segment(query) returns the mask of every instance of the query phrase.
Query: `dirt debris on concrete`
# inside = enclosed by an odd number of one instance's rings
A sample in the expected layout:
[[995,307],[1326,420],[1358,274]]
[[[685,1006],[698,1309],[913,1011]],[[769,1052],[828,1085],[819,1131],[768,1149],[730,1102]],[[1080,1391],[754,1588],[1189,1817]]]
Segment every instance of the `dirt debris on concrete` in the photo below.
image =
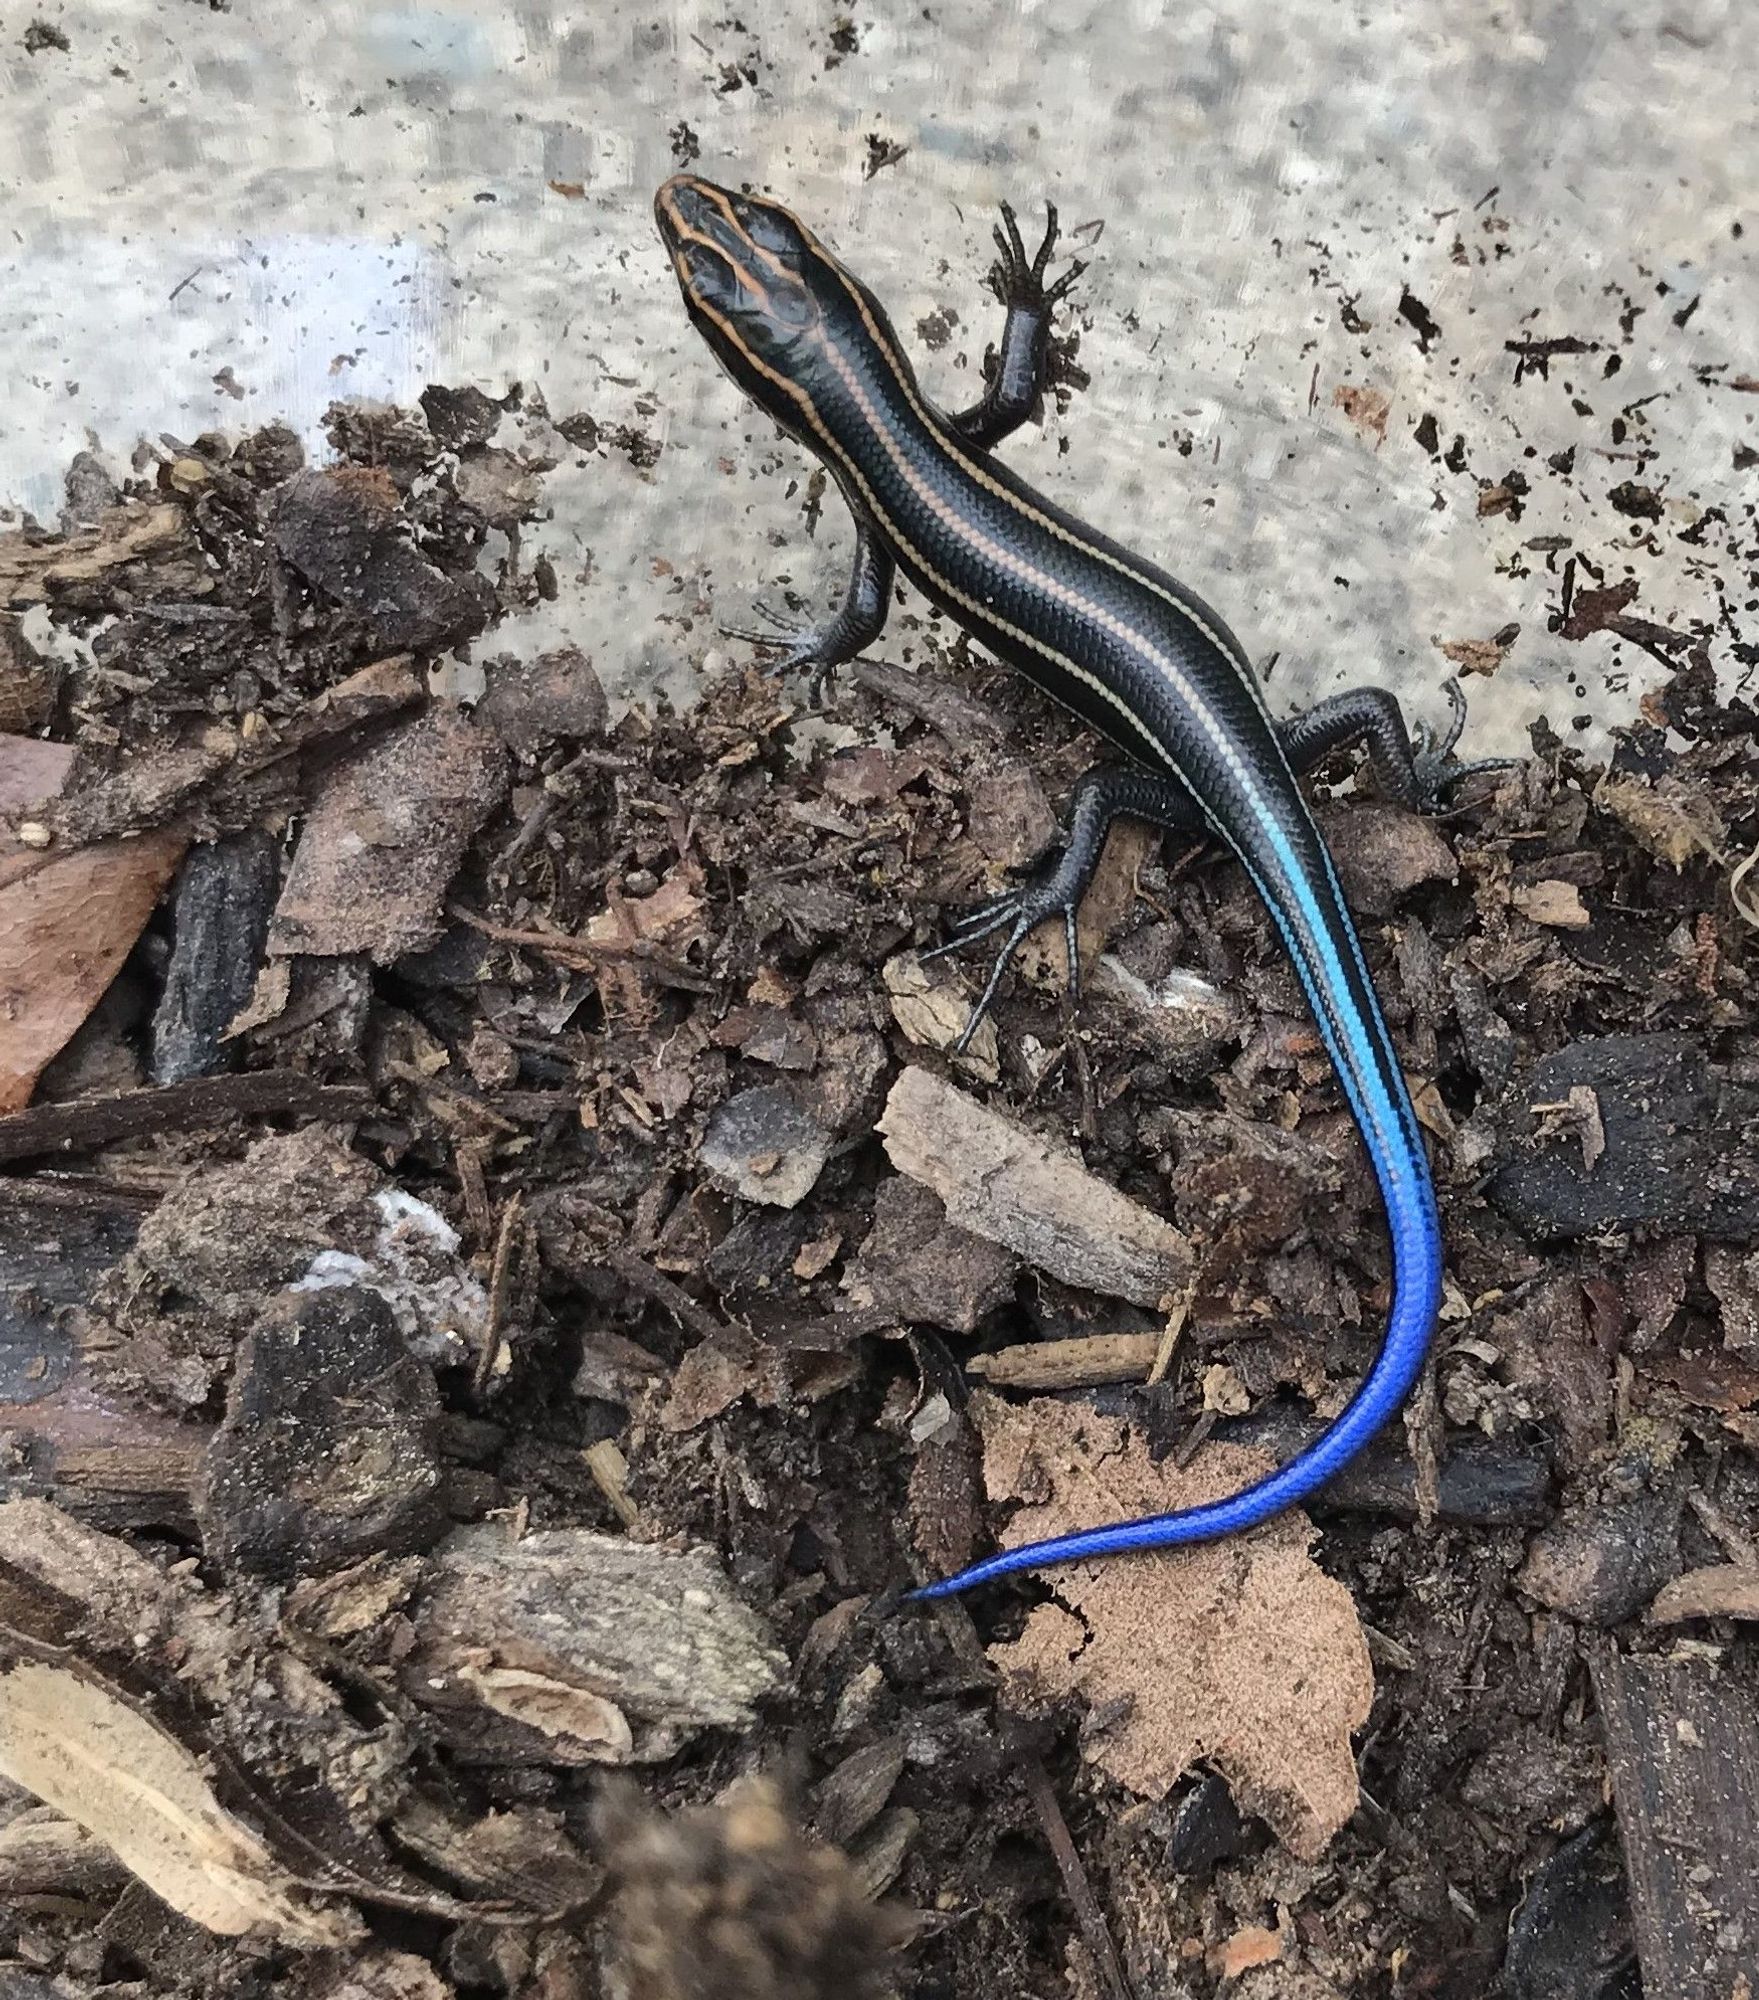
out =
[[[0,1017],[24,1106],[0,1121],[0,1966],[57,1994],[311,1991],[585,2000],[603,1994],[1053,1994],[1617,1996],[1698,1956],[1720,1978],[1759,1931],[1750,1813],[1678,1747],[1692,1728],[1742,1769],[1759,1744],[1759,1180],[1754,1179],[1756,723],[1690,646],[1604,770],[1543,733],[1520,769],[1467,779],[1449,817],[1423,822],[1330,782],[1323,810],[1438,1164],[1450,1259],[1437,1361],[1402,1426],[1266,1542],[1015,1584],[927,1614],[896,1593],[1052,1519],[1194,1491],[1310,1442],[1369,1364],[1390,1275],[1373,1185],[1276,932],[1231,862],[1120,836],[1083,917],[1092,993],[1072,1018],[1058,940],[1023,961],[985,1038],[947,1059],[983,968],[914,955],[1040,842],[1089,749],[1060,714],[976,659],[853,669],[818,716],[761,662],[711,664],[697,710],[611,713],[588,657],[496,658],[495,620],[549,587],[520,557],[548,462],[499,442],[510,405],[436,387],[415,411],[337,410],[323,471],[281,430],[179,443],[65,529],[0,536],[0,750],[42,782],[8,785],[0,894],[34,883],[30,921],[121,968],[61,994],[54,1050],[26,1011]],[[52,871],[159,842],[169,858],[157,904],[55,888]],[[1566,637],[1644,642],[1629,604],[1575,590]],[[433,692],[431,668],[462,653],[482,672],[476,701]],[[1723,1846],[1679,1867],[1699,1815]],[[1201,1689],[1180,1662],[1208,1634]]]

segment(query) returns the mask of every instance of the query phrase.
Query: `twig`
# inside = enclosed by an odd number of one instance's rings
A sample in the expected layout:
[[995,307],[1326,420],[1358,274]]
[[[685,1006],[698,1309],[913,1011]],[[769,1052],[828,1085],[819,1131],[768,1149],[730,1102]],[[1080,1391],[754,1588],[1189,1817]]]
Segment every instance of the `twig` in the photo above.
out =
[[656,1270],[635,1252],[622,1245],[615,1245],[604,1252],[605,1263],[633,1289],[670,1312],[688,1329],[704,1339],[723,1345],[739,1337],[737,1329],[717,1319],[673,1281]]
[[613,1439],[604,1439],[587,1448],[582,1455],[589,1474],[626,1529],[633,1534],[642,1526],[641,1516],[627,1489],[628,1463]]
[[1145,1378],[1145,1385],[1151,1387],[1163,1382],[1168,1372],[1190,1312],[1191,1294],[1189,1288],[1184,1296],[1170,1303],[1165,1326],[1154,1360]]
[[631,962],[655,974],[662,982],[690,991],[712,995],[719,990],[716,983],[646,941],[600,942],[564,933],[503,926],[461,905],[448,905],[449,915],[497,943],[537,952],[575,970],[587,970],[604,961]]
[[195,1079],[161,1087],[132,1090],[112,1096],[41,1105],[0,1118],[0,1163],[47,1154],[84,1152],[124,1139],[200,1129],[243,1119],[296,1113],[309,1122],[347,1122],[367,1116],[376,1107],[373,1091],[360,1085],[324,1085],[302,1072],[269,1070]]
[[1084,1864],[1074,1843],[1047,1772],[1038,1756],[1017,1741],[1013,1746],[1019,1769],[1069,1898],[1087,1948],[1114,2000],[1134,2000]]
[[483,1345],[475,1373],[473,1388],[478,1399],[486,1393],[501,1343],[501,1331],[505,1318],[515,1236],[523,1214],[523,1196],[517,1193],[511,1196],[502,1212],[493,1255]]

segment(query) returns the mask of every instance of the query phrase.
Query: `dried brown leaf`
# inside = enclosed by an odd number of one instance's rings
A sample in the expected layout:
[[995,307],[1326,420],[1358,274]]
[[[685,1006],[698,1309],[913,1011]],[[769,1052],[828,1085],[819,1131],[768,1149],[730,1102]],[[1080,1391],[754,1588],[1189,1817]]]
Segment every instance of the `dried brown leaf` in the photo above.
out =
[[641,943],[665,943],[681,950],[700,933],[703,908],[701,869],[689,861],[670,874],[651,895],[636,897],[617,895],[609,908],[589,922],[585,934],[593,944],[625,946]]
[[1377,449],[1384,441],[1391,408],[1391,401],[1384,392],[1368,386],[1344,383],[1336,386],[1333,392],[1333,404],[1362,436],[1372,441]]
[[[1107,1773],[1145,1798],[1162,1799],[1184,1771],[1201,1758],[1220,1769],[1241,1804],[1261,1815],[1294,1854],[1315,1859],[1355,1811],[1358,1787],[1350,1734],[1368,1718],[1374,1683],[1366,1641],[1350,1594],[1310,1560],[1311,1524],[1297,1512],[1243,1538],[1126,1561],[1063,1565],[1051,1572],[1061,1601],[1034,1609],[1019,1640],[989,1649],[1015,1701],[1037,1709],[1077,1694],[1092,1714],[1117,1716],[1087,1743],[1087,1754]],[[1211,1445],[1190,1469],[1154,1465],[1123,1422],[1047,1399],[1016,1407],[979,1395],[971,1406],[985,1441],[985,1477],[992,1498],[1026,1498],[1003,1538],[1009,1547],[1117,1519],[1183,1508],[1230,1494],[1270,1468],[1262,1453]]]
[[685,1433],[721,1414],[756,1386],[752,1357],[736,1355],[716,1343],[704,1340],[684,1355],[674,1373],[670,1393],[660,1415],[661,1425],[670,1432]]
[[1507,656],[1508,646],[1493,638],[1446,640],[1432,637],[1432,642],[1461,672],[1490,676],[1495,674]]
[[590,944],[631,953],[631,962],[619,963],[614,957],[598,969],[601,991],[623,1018],[639,1023],[652,1019],[656,1003],[638,958],[641,947],[659,947],[681,959],[701,933],[703,912],[703,874],[697,863],[689,859],[673,870],[648,896],[632,897],[613,892],[608,908],[588,922],[585,935]]
[[1563,881],[1546,879],[1530,884],[1516,886],[1511,892],[1511,902],[1531,921],[1554,928],[1583,929],[1590,927],[1591,918],[1577,885]]
[[1279,1962],[1282,1956],[1283,1942],[1281,1934],[1257,1925],[1248,1925],[1236,1932],[1226,1941],[1210,1950],[1206,1958],[1208,1969],[1224,1982],[1238,1978],[1247,1971]]
[[[108,988],[149,918],[187,843],[182,834],[166,830],[134,840],[115,840],[71,852],[42,851],[33,845],[27,822],[22,842],[0,835],[0,1116],[27,1105],[40,1071],[68,1042]],[[0,812],[16,818],[65,777],[65,762],[31,739],[0,738]]]

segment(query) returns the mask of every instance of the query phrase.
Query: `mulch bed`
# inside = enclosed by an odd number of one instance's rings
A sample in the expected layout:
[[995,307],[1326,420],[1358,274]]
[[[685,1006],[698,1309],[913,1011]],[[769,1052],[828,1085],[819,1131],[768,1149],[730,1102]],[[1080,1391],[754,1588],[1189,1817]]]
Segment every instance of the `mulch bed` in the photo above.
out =
[[[1389,1275],[1374,1187],[1276,934],[1231,861],[1119,834],[1083,918],[1090,990],[1068,1011],[1058,941],[1037,939],[966,1058],[948,1056],[986,965],[914,956],[1043,844],[1090,748],[1070,722],[932,621],[833,684],[802,748],[807,691],[715,653],[694,710],[611,714],[586,657],[498,654],[496,623],[562,586],[519,542],[557,459],[653,446],[438,388],[414,412],[334,413],[335,464],[314,471],[284,430],[169,447],[121,492],[84,463],[77,519],[0,538],[0,1173],[0,1988],[21,1994],[668,1996],[1409,1995],[1564,2000],[1759,1992],[1759,1041],[1753,986],[1759,781],[1752,709],[1721,704],[1701,645],[1668,645],[1672,674],[1603,768],[1543,732],[1517,770],[1471,778],[1439,822],[1352,794],[1342,761],[1321,810],[1433,1145],[1450,1279],[1433,1371],[1406,1418],[1312,1512],[1247,1544],[1017,1582],[929,1612],[897,1594],[1028,1532],[1226,1489],[1316,1435],[1372,1359]],[[1608,633],[1628,611],[1578,595],[1554,619],[1564,641]],[[482,670],[468,706],[431,692],[430,667],[463,647]],[[708,605],[686,603],[680,647],[715,645]]]

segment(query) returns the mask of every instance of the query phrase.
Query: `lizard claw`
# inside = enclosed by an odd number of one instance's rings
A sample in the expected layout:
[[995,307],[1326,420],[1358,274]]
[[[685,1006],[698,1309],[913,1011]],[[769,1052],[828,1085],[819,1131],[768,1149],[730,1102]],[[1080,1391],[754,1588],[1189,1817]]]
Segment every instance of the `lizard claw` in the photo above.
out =
[[1509,757],[1454,761],[1453,752],[1464,730],[1467,708],[1465,694],[1457,678],[1450,675],[1442,684],[1450,705],[1450,721],[1439,735],[1427,722],[1418,721],[1411,730],[1412,764],[1425,808],[1437,809],[1445,794],[1464,778],[1482,772],[1512,768],[1520,761]]
[[1055,203],[1047,203],[1047,226],[1038,250],[1029,260],[1014,211],[1005,201],[1001,206],[1002,221],[992,232],[999,255],[989,274],[990,287],[1003,307],[1041,311],[1065,297],[1087,266],[1080,259],[1073,262],[1052,284],[1046,285],[1045,276],[1060,234]]
[[1003,978],[1026,937],[1041,922],[1060,914],[1064,923],[1069,972],[1068,988],[1071,1005],[1079,999],[1080,971],[1076,913],[1091,870],[1083,871],[1066,851],[1054,853],[1035,868],[1030,879],[979,904],[953,921],[950,938],[919,956],[926,964],[1007,928],[1008,934],[994,961],[984,987],[950,1053],[962,1054],[991,1010]]

